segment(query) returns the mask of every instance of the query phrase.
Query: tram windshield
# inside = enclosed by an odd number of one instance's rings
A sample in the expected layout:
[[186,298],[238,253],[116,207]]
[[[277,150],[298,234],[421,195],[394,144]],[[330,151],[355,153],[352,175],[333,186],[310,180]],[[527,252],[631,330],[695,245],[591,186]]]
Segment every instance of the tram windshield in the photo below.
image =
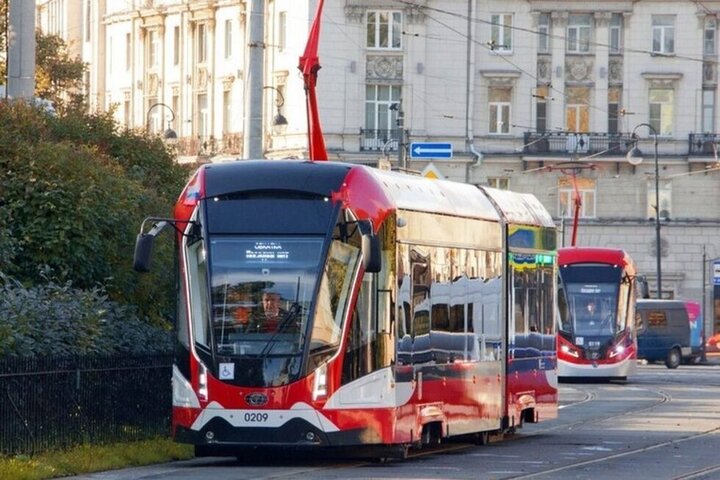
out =
[[618,315],[618,300],[620,292],[622,269],[610,265],[594,266],[584,266],[568,266],[560,269],[561,278],[563,289],[558,298],[560,319],[560,330],[579,336],[595,337],[600,336],[613,336],[625,328],[624,315]]
[[213,363],[208,366],[219,379],[231,384],[249,386],[279,386],[296,380],[337,351],[340,345],[342,322],[351,290],[350,285],[359,267],[361,255],[358,247],[336,240],[331,241],[327,258],[323,258],[324,238],[316,237],[215,235],[210,237],[205,255],[201,240],[187,247],[187,254],[194,341],[200,351],[207,351]]
[[210,256],[211,260],[210,277],[213,333],[216,353],[223,356],[246,355],[298,355],[301,351],[300,335],[306,323],[319,268],[322,245],[322,239],[286,238],[216,237],[210,241]]

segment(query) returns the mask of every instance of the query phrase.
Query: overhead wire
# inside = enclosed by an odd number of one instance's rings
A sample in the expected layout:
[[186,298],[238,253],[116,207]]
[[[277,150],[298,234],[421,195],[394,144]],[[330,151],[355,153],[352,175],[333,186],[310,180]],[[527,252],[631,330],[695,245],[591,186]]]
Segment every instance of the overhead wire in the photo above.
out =
[[[442,22],[426,12],[430,11],[474,22],[493,26],[498,24],[491,21],[479,18],[470,18],[465,14],[439,8],[414,3],[408,0],[393,0],[397,3],[407,6],[411,6],[424,11],[426,16],[437,23],[442,25],[461,36],[468,38],[466,34],[462,33]],[[666,56],[676,59],[705,63],[709,62],[717,64],[718,60],[707,60],[703,58],[679,54],[665,55],[645,49],[630,48],[623,46],[618,49],[618,54],[624,55],[630,53],[644,54],[657,57]],[[567,37],[544,32],[515,25],[503,25],[504,28],[537,35],[542,35],[565,42]],[[497,56],[513,66],[526,75],[539,82],[537,76],[518,66],[508,59],[506,55],[498,54]],[[589,101],[577,103],[598,112],[609,115],[608,110]],[[547,87],[566,100],[568,94],[555,88],[551,82]],[[610,47],[610,45],[598,42],[589,41],[588,44],[594,46]],[[488,45],[474,39],[475,43],[487,49]],[[706,12],[710,12],[708,8],[698,1],[692,1],[698,5],[702,5]],[[689,112],[688,117],[696,118],[693,114]],[[512,48],[517,49],[517,43]],[[621,114],[626,110],[621,109]]]

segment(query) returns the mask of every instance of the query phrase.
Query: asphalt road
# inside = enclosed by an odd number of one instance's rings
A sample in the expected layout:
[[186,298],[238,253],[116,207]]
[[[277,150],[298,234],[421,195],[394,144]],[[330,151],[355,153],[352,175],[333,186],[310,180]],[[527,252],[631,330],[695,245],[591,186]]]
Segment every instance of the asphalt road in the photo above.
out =
[[215,458],[197,459],[154,466],[72,477],[77,480],[185,480],[284,479],[288,478],[323,479],[602,479],[720,479],[720,363],[704,365],[682,366],[675,370],[668,370],[662,365],[640,365],[637,375],[622,383],[561,384],[561,407],[558,419],[539,424],[527,425],[515,435],[481,446],[463,443],[444,444],[436,450],[417,452],[404,462],[374,463],[337,459],[307,458],[268,458],[242,463],[234,459]]

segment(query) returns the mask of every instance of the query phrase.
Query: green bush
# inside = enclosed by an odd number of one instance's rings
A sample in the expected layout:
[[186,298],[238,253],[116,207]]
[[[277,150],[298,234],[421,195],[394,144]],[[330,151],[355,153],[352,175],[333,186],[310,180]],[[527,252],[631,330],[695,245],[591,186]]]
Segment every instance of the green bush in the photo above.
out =
[[138,275],[132,269],[134,242],[142,220],[147,216],[166,216],[170,214],[189,172],[178,166],[160,140],[117,128],[110,113],[91,115],[72,110],[61,116],[51,116],[20,102],[0,103],[0,166],[4,173],[0,180],[0,271],[17,279],[26,286],[41,285],[47,280],[42,273],[48,267],[59,275],[52,280],[62,282],[69,281],[75,288],[92,290],[100,287],[112,300],[125,305],[135,305],[141,318],[160,325],[171,311],[173,288],[172,261],[172,241],[158,241],[152,274]]
[[139,318],[134,307],[124,306],[110,300],[102,289],[83,290],[72,288],[69,284],[59,285],[52,282],[30,288],[23,287],[20,283],[5,276],[0,276],[0,356],[62,356],[93,354],[109,355],[116,354],[140,355],[172,352],[172,337],[168,330],[149,324]]

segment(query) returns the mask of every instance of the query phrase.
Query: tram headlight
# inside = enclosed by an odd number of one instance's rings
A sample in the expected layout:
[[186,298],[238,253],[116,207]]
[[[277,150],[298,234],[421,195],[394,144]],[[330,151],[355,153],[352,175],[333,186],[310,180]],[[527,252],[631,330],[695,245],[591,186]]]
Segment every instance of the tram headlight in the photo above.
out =
[[609,358],[613,358],[624,353],[625,349],[626,348],[622,345],[616,345],[610,350],[609,354]]
[[578,351],[568,345],[563,344],[560,348],[561,352],[562,352],[570,356],[577,358],[580,356]]
[[198,388],[198,399],[202,401],[208,401],[208,391],[207,372],[207,368],[201,363],[199,363]]
[[327,364],[324,364],[318,368],[315,373],[314,387],[313,390],[313,400],[318,400],[318,399],[327,395]]

